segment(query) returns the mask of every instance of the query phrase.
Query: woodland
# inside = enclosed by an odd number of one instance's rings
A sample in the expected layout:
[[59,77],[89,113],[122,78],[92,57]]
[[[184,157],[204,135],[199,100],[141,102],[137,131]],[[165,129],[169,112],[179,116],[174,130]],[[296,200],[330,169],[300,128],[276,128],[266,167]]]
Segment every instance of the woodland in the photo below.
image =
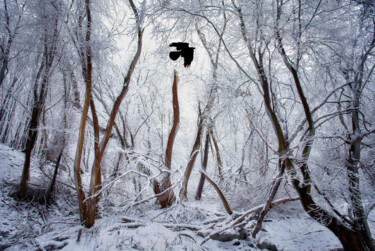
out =
[[[309,240],[319,246],[301,246],[305,250],[374,250],[375,212],[375,2],[371,0],[43,0],[1,0],[0,7],[0,186],[1,193],[0,250],[218,250],[218,243],[227,243],[224,249],[259,250],[299,250],[283,244],[283,239],[271,234],[280,227],[274,217],[283,215],[283,226],[298,227],[292,220],[299,219],[306,228],[320,228]],[[182,43],[189,43],[189,63],[172,51],[181,49]],[[165,242],[149,234],[161,231]],[[324,242],[328,237],[336,243],[332,248]],[[268,230],[269,238],[266,244],[261,240]],[[114,238],[117,243],[108,246]],[[126,234],[135,231],[131,238]]]

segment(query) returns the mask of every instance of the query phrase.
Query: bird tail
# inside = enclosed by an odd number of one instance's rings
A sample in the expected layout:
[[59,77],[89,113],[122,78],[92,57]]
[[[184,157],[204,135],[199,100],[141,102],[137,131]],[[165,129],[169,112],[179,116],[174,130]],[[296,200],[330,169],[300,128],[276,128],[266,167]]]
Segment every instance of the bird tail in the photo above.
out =
[[175,61],[176,60],[181,56],[181,52],[170,52],[169,55],[170,58]]
[[185,62],[184,60],[184,66],[185,68],[189,68],[191,63],[192,62]]

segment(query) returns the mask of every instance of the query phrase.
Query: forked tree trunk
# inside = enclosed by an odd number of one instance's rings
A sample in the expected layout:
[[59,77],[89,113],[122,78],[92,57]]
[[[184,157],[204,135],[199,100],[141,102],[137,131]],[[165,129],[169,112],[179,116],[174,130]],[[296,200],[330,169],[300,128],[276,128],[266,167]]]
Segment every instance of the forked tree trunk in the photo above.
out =
[[[196,25],[196,29],[203,46],[207,52],[209,56],[211,64],[213,68],[213,81],[209,95],[208,101],[202,115],[199,109],[198,123],[198,127],[196,136],[192,151],[191,152],[189,161],[185,171],[184,176],[182,187],[180,192],[180,196],[187,201],[187,189],[190,176],[200,149],[201,143],[201,139],[203,131],[209,117],[216,98],[218,86],[217,83],[217,77],[216,73],[218,65],[221,45],[223,43],[220,39],[216,52],[216,56],[211,53],[204,35]],[[218,159],[218,165],[221,166],[221,162],[219,152],[215,145]],[[225,21],[221,34],[222,37],[226,28],[226,21]],[[226,20],[226,15],[223,11],[224,19]],[[219,168],[219,173],[221,170]]]
[[[172,94],[173,112],[174,116],[173,119],[173,123],[171,131],[169,135],[166,151],[166,156],[165,158],[166,166],[169,172],[171,171],[171,167],[173,152],[173,147],[175,138],[179,128],[180,116],[178,96],[178,84],[179,80],[177,71],[174,71],[174,79],[172,89]],[[161,187],[157,180],[154,180],[154,191],[157,196],[157,198],[163,209],[164,208],[172,205],[175,200],[175,196],[173,190],[171,189],[170,172],[164,178],[162,182]]]
[[[85,223],[86,227],[90,228],[95,223],[95,219],[97,211],[97,204],[98,200],[99,192],[101,188],[101,162],[103,157],[112,132],[112,129],[115,123],[116,116],[119,110],[121,104],[129,89],[130,81],[136,65],[140,57],[142,49],[142,39],[144,30],[139,27],[140,23],[139,19],[138,12],[132,0],[129,0],[129,2],[136,18],[136,22],[138,27],[138,37],[137,50],[129,67],[127,74],[124,79],[123,83],[123,87],[120,94],[119,94],[114,103],[111,112],[103,137],[95,152],[95,158],[92,170],[92,174],[90,184],[90,188],[88,204],[88,209],[87,218]],[[99,131],[97,122],[94,122],[96,129],[96,133],[100,132]],[[91,107],[94,108],[93,102]]]

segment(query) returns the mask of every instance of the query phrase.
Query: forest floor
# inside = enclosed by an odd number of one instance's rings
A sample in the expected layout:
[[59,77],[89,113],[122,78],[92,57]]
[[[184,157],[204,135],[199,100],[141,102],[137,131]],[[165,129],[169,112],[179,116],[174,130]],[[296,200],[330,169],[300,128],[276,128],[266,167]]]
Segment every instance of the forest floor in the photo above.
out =
[[[74,187],[70,186],[67,179],[64,186],[60,181],[57,185],[54,203],[49,207],[37,203],[21,202],[17,201],[11,196],[20,180],[24,157],[23,153],[0,144],[0,216],[0,250],[77,250],[81,251],[90,250],[259,250],[251,240],[235,240],[224,242],[209,240],[202,245],[200,244],[204,238],[198,235],[194,228],[203,225],[203,221],[207,220],[203,208],[213,202],[202,200],[199,205],[189,201],[191,205],[182,209],[173,208],[174,212],[162,219],[158,216],[163,214],[163,210],[158,208],[155,203],[143,205],[135,212],[131,212],[125,217],[135,219],[130,223],[124,221],[125,214],[107,210],[91,229],[85,229],[80,226]],[[339,242],[331,232],[308,217],[302,210],[298,202],[291,202],[284,205],[275,207],[267,216],[261,232],[257,236],[257,243],[263,243],[263,250],[342,250]],[[44,175],[38,167],[39,163],[33,160],[31,168],[30,181],[30,187],[36,188],[42,184],[48,186],[49,178]],[[184,210],[185,219],[189,218],[182,224],[177,218],[176,210]],[[373,234],[375,231],[375,213],[371,212],[369,222]],[[179,223],[187,228],[178,228]]]

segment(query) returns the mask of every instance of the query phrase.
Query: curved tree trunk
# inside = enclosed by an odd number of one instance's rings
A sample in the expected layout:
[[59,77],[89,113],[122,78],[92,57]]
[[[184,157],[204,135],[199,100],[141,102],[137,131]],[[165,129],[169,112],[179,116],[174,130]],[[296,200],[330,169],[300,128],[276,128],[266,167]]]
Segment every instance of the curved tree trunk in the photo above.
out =
[[[172,128],[168,140],[165,160],[168,171],[171,171],[171,166],[174,141],[179,128],[180,116],[178,96],[178,84],[179,80],[177,71],[174,71],[174,79],[172,89],[173,99],[172,104],[173,102],[173,113],[174,115]],[[175,196],[173,190],[171,189],[170,172],[164,178],[160,187],[158,180],[154,180],[154,191],[157,196],[157,198],[163,209],[164,208],[172,205],[175,200]]]

